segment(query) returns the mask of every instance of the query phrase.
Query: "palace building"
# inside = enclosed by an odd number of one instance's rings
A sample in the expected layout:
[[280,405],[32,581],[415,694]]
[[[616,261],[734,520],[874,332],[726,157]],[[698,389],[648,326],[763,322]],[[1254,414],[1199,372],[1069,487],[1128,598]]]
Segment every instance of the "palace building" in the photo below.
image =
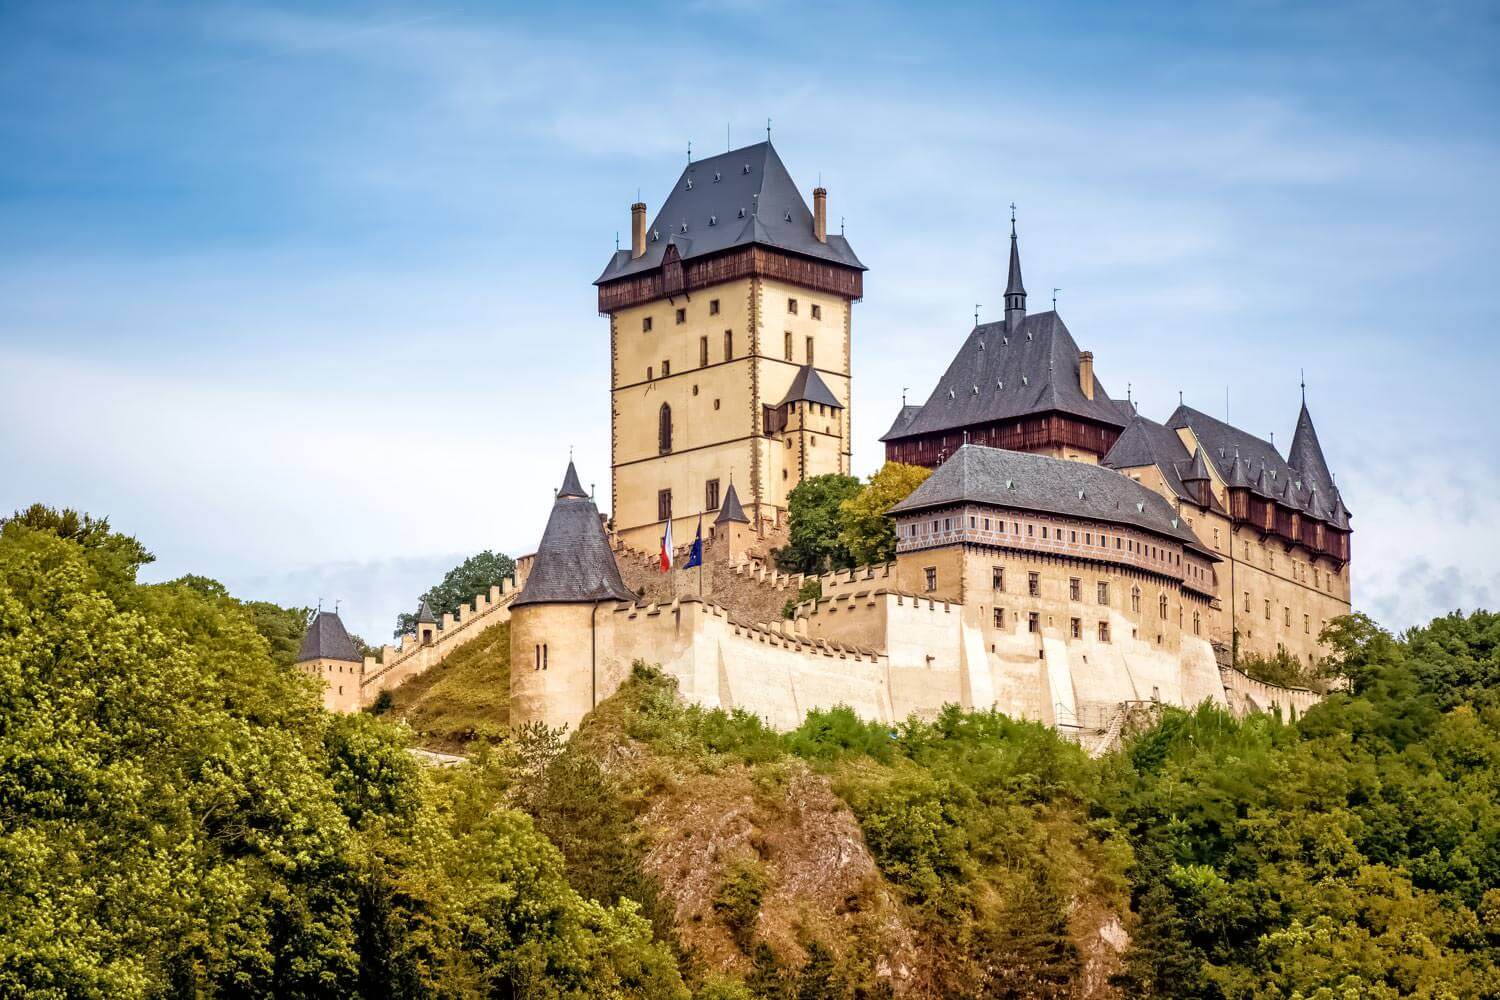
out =
[[680,539],[700,514],[717,512],[733,478],[750,524],[762,539],[784,528],[788,492],[807,476],[850,470],[851,306],[862,297],[864,268],[844,236],[827,232],[827,190],[815,188],[811,212],[769,141],[688,164],[648,226],[644,202],[631,205],[631,246],[614,254],[597,280],[598,308],[610,321],[612,528],[624,543],[642,551],[654,551],[669,519]]
[[[865,718],[895,723],[913,714],[929,718],[950,704],[1041,720],[1096,750],[1112,745],[1133,713],[1209,701],[1237,711],[1304,711],[1319,694],[1257,682],[1235,667],[1245,654],[1317,659],[1322,626],[1349,611],[1350,519],[1304,402],[1288,452],[1185,405],[1158,424],[1110,395],[1056,310],[1029,314],[1013,217],[1003,320],[974,325],[923,405],[903,405],[883,440],[887,459],[930,466],[935,473],[890,511],[898,545],[893,562],[819,575],[819,598],[806,600],[808,578],[778,571],[773,550],[785,537],[788,493],[808,476],[851,472],[852,305],[862,297],[865,269],[843,236],[827,233],[827,191],[815,188],[810,211],[769,141],[688,164],[648,225],[645,204],[632,205],[631,248],[618,250],[596,282],[600,311],[610,319],[612,506],[604,517],[569,462],[536,552],[517,561],[517,577],[440,619],[423,605],[414,634],[361,660],[336,616],[324,614],[310,627],[299,668],[325,681],[325,705],[349,711],[430,668],[493,625],[510,624],[510,722],[573,726],[627,679],[635,662],[659,664],[692,702],[753,712],[778,729],[798,726],[809,709],[848,705]],[[711,525],[701,566],[663,574],[654,555],[669,521],[679,542],[691,539],[700,517]]]

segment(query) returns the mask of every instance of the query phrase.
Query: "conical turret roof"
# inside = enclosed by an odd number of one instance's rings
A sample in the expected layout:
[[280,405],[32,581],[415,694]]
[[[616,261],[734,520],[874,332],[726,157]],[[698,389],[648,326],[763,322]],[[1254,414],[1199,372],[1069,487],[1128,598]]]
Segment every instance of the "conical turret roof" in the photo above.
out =
[[740,523],[750,523],[743,510],[734,485],[731,481],[714,524],[733,522]]
[[1200,446],[1195,449],[1192,460],[1181,474],[1181,479],[1185,482],[1200,481],[1206,481],[1211,478]]
[[322,659],[328,659],[359,663],[364,661],[336,612],[320,611],[309,625],[300,645],[297,657],[298,662]]
[[1304,400],[1301,407],[1287,459],[1288,464],[1299,472],[1305,485],[1315,487],[1326,495],[1331,495],[1334,491],[1333,480],[1321,448],[1309,411]]
[[1014,217],[1011,219],[1012,227],[1007,288],[1005,294],[1026,296],[1026,292],[1023,285],[1016,230]]
[[604,600],[633,601],[635,596],[623,582],[596,506],[582,490],[575,468],[570,460],[562,486],[559,490],[523,590],[513,601],[511,607],[542,603],[591,603]]
[[437,624],[437,619],[427,599],[424,596],[420,601],[416,619],[417,623],[422,624]]

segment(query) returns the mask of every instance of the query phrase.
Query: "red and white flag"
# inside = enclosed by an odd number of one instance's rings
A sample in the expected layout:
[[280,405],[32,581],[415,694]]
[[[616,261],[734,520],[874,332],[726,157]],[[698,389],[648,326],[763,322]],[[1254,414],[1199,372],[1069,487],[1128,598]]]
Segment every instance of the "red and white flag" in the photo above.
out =
[[667,519],[665,532],[662,538],[660,557],[660,567],[662,572],[668,572],[673,566],[673,549],[671,520]]

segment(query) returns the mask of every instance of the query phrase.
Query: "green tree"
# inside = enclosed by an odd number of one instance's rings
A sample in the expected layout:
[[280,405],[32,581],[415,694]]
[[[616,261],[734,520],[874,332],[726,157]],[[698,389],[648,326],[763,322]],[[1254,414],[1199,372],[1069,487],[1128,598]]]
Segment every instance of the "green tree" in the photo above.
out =
[[841,516],[840,509],[842,503],[859,492],[862,487],[856,478],[839,474],[826,474],[805,479],[792,490],[788,498],[789,541],[775,553],[778,563],[785,571],[817,574],[832,568],[845,568],[855,565],[848,550],[840,541]]
[[[425,600],[439,619],[446,613],[458,614],[461,608],[470,605],[476,595],[488,592],[490,588],[515,577],[515,561],[507,555],[486,550],[468,558],[448,571],[441,582],[422,594],[418,602]],[[398,614],[394,638],[416,634],[416,611]]]
[[843,500],[840,505],[839,542],[848,552],[855,565],[864,565],[888,562],[896,557],[896,537],[894,525],[888,515],[891,508],[909,495],[932,474],[929,468],[887,461],[859,492]]

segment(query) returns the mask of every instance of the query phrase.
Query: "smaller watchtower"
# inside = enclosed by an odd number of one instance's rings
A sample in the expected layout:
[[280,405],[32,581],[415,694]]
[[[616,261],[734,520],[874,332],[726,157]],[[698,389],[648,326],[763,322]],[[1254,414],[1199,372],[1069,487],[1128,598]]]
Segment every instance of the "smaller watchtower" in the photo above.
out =
[[361,704],[361,685],[364,661],[337,613],[320,610],[309,625],[299,648],[295,669],[323,681],[323,707],[330,712],[346,713],[359,711]]

